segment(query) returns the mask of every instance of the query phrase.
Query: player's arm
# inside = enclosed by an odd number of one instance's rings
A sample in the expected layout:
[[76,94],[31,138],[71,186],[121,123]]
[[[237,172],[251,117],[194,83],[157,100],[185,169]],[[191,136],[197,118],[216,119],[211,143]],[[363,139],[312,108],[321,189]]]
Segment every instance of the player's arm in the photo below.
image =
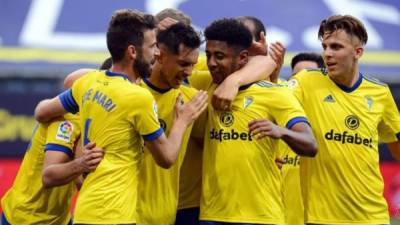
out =
[[94,171],[102,159],[104,155],[103,149],[96,147],[94,143],[90,143],[85,146],[83,150],[83,154],[79,157],[72,160],[70,159],[73,157],[72,152],[60,151],[59,146],[49,147],[46,150],[42,174],[42,183],[45,188],[64,185],[78,178],[81,174],[89,172]]
[[250,122],[249,125],[249,130],[252,136],[255,136],[259,139],[266,137],[270,137],[276,139],[281,139],[292,148],[292,150],[298,154],[298,155],[314,157],[317,153],[317,145],[311,129],[307,122],[298,122],[292,125],[287,128],[281,127],[266,119],[258,119]]
[[259,55],[251,58],[247,64],[244,67],[228,76],[218,87],[214,92],[212,98],[212,103],[213,107],[217,110],[226,110],[230,108],[231,103],[236,96],[238,92],[240,86],[246,85],[260,80],[267,79],[272,72],[276,69],[277,65],[271,56],[265,56]]
[[64,88],[69,89],[67,88],[71,88],[73,84],[76,80],[90,72],[94,71],[94,69],[87,68],[83,68],[74,71],[67,75],[64,80]]
[[[56,117],[60,116],[64,114],[68,111],[68,112],[75,113],[78,111],[78,107],[72,95],[72,91],[73,90],[69,89],[58,96],[51,99],[47,99],[40,102],[37,106],[35,110],[35,119],[40,122],[47,122]],[[90,69],[84,68],[86,69],[81,69],[74,71],[66,76],[64,80],[64,88],[71,88],[74,82],[81,77],[90,72],[94,69]]]
[[399,111],[392,95],[388,87],[386,87],[386,94],[385,98],[382,102],[384,103],[384,109],[382,119],[378,125],[378,132],[380,141],[386,143],[390,151],[392,156],[395,160],[400,161],[400,116]]
[[183,137],[187,127],[207,108],[207,93],[204,91],[199,91],[197,95],[193,97],[191,101],[184,105],[180,102],[182,102],[181,96],[178,97],[175,107],[175,118],[174,123],[169,133],[168,138],[164,133],[159,136],[155,139],[146,141],[146,146],[150,151],[157,164],[164,168],[168,168],[172,166],[175,162],[178,157],[179,151]]
[[395,160],[400,161],[400,141],[396,141],[398,142],[387,143],[387,145],[390,151],[392,156]]
[[59,95],[51,99],[47,99],[43,100],[36,106],[34,114],[35,115],[35,119],[39,122],[47,122],[59,116],[61,116],[68,112],[75,114],[79,111],[79,108],[77,104],[72,95],[72,91],[73,90],[69,89]]

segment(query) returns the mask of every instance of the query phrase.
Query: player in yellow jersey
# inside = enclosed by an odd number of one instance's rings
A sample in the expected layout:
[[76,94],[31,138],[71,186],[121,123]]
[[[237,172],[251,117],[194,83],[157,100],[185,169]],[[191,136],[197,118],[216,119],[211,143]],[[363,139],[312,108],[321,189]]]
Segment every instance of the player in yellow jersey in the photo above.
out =
[[136,206],[139,166],[143,157],[143,141],[151,152],[154,159],[160,166],[168,168],[176,161],[183,135],[188,125],[205,109],[207,96],[205,92],[200,92],[189,103],[181,105],[179,97],[176,106],[175,120],[167,138],[157,120],[157,109],[153,97],[149,91],[131,83],[141,76],[146,77],[150,72],[150,67],[156,50],[155,25],[153,16],[132,10],[118,10],[113,14],[107,33],[107,45],[112,57],[113,65],[109,71],[95,71],[82,77],[74,83],[72,88],[55,98],[43,101],[39,104],[35,112],[36,118],[41,121],[67,112],[80,112],[84,143],[92,141],[105,150],[104,158],[95,171],[88,174],[82,187],[77,201],[74,220],[78,224],[136,224]]
[[[301,195],[300,180],[300,174],[299,170],[300,164],[300,156],[293,151],[283,141],[279,141],[279,159],[283,160],[282,168],[281,168],[283,180],[282,187],[282,193],[284,206],[285,216],[285,223],[288,225],[300,225],[304,224],[304,208]],[[313,53],[299,53],[292,58],[291,63],[292,74],[295,74],[300,71],[307,68],[312,68],[316,69],[324,67],[323,60],[321,56],[317,54]],[[285,82],[281,84],[287,85]]]
[[300,163],[301,181],[305,213],[305,223],[313,224],[389,224],[387,204],[383,196],[383,182],[379,167],[378,141],[386,142],[396,159],[400,159],[400,118],[399,113],[388,86],[361,73],[358,66],[358,60],[362,57],[367,39],[367,31],[359,20],[351,16],[336,15],[323,20],[320,25],[318,36],[322,41],[323,57],[328,73],[320,70],[300,71],[289,84],[294,87],[294,93],[301,103],[309,119],[317,140],[319,148],[319,153],[315,159],[302,158]]
[[[182,23],[177,23],[161,31],[157,35],[157,42],[159,49],[159,54],[153,67],[150,77],[142,79],[141,86],[149,90],[153,95],[158,106],[158,118],[164,131],[167,135],[172,127],[174,116],[174,106],[170,104],[181,94],[183,102],[188,102],[196,95],[197,90],[181,83],[191,74],[193,67],[196,64],[199,53],[199,47],[201,43],[200,37],[193,28]],[[190,125],[186,130],[181,146],[177,163],[167,170],[159,167],[152,157],[148,149],[145,147],[143,164],[140,172],[139,179],[141,183],[138,188],[138,225],[168,225],[174,223],[178,204],[179,184],[179,175],[180,169],[192,128]]]
[[320,54],[309,52],[303,52],[296,54],[291,60],[291,62],[292,76],[296,74],[300,71],[304,69],[308,69],[325,68],[324,62],[322,57]]
[[[188,149],[181,169],[180,196],[178,208],[180,209],[178,212],[176,225],[181,225],[198,224],[198,220],[201,188],[201,176],[202,152],[201,150],[202,146],[197,145],[198,141],[191,140],[188,145]],[[264,35],[265,29],[262,23],[257,19],[253,17],[241,17],[237,20],[244,22],[244,26],[248,27],[252,34],[253,38],[252,46],[249,51],[251,51],[252,55],[265,55],[267,52],[267,46]],[[195,70],[189,80],[190,85],[198,89],[208,89],[212,83],[212,78],[208,71],[206,56],[202,55],[198,58],[198,62],[195,66]],[[216,108],[220,108],[228,104],[234,96],[224,94],[229,93],[233,91],[227,92],[223,85],[219,85],[214,94],[212,102]],[[274,53],[270,55],[273,56],[276,63],[280,64],[283,62],[284,48],[280,45],[276,47],[277,43],[273,43]],[[224,80],[224,83],[231,83],[228,81],[233,79],[236,74]],[[262,68],[248,64],[244,67],[257,68]],[[250,83],[261,78],[254,75],[254,80],[246,83]],[[250,74],[255,75],[254,71],[248,73],[244,73],[241,75],[246,75]],[[230,89],[235,90],[235,85],[231,85]],[[222,87],[225,93],[217,89]],[[275,69],[275,73],[279,72],[279,69]],[[267,78],[263,73],[263,78]],[[215,95],[219,98],[214,98]]]
[[[286,88],[266,81],[262,81],[241,87],[239,92],[232,104],[231,110],[225,111],[216,111],[209,105],[208,110],[208,118],[206,126],[203,165],[203,174],[202,195],[200,209],[200,224],[204,225],[213,224],[283,224],[282,202],[280,195],[280,189],[281,183],[279,171],[274,162],[277,153],[276,149],[279,137],[285,140],[299,153],[311,156],[316,155],[316,145],[310,128],[299,104]],[[244,66],[248,60],[248,50],[252,41],[251,33],[244,25],[235,19],[223,19],[215,21],[205,29],[207,63],[213,79],[214,84],[211,89],[222,82],[228,75]],[[263,139],[263,135],[270,136]]]
[[95,169],[102,158],[104,152],[100,149],[93,149],[93,142],[86,146],[88,150],[83,150],[80,157],[73,159],[77,154],[75,151],[78,146],[76,146],[81,130],[78,116],[67,114],[63,117],[44,124],[39,124],[35,127],[32,138],[13,185],[7,193],[3,196],[1,203],[3,211],[2,220],[2,225],[13,224],[43,224],[56,225],[71,224],[69,209],[70,203],[76,188],[73,180],[78,178],[82,173],[89,172]]

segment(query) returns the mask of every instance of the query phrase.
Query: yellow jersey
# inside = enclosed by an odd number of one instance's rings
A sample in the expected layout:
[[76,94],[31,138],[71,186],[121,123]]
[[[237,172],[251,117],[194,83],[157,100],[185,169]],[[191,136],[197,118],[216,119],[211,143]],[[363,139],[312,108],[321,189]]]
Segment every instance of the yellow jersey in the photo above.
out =
[[208,119],[206,127],[205,145],[203,154],[203,173],[202,194],[200,206],[200,220],[207,221],[216,221],[242,223],[284,224],[283,207],[281,193],[281,174],[275,163],[275,159],[278,153],[278,140],[267,137],[259,140],[249,135],[248,128],[248,123],[255,119],[267,119],[280,126],[290,128],[298,122],[308,122],[300,105],[290,91],[286,87],[265,81],[260,81],[253,84],[241,87],[232,104],[231,111],[215,111],[210,104],[208,108]]
[[319,70],[302,70],[289,81],[289,85],[293,87],[296,96],[302,104],[305,111],[310,120],[319,148],[319,152],[315,158],[302,158],[300,165],[302,191],[305,210],[305,223],[326,224],[388,224],[389,220],[387,204],[383,196],[383,182],[379,167],[378,139],[384,142],[396,142],[400,137],[400,119],[398,111],[388,86],[376,80],[360,74],[356,83],[350,88],[339,85],[332,81],[328,75]]
[[[300,175],[300,156],[295,153],[282,139],[279,143],[279,157],[285,160],[286,162],[282,167],[281,171],[283,179],[282,186],[282,195],[284,207],[285,217],[285,225],[304,225],[304,208],[301,194]],[[286,86],[288,85],[287,80],[282,79],[278,77],[278,84]]]
[[282,139],[279,143],[279,157],[285,160],[285,163],[282,167],[281,171],[283,180],[282,185],[282,194],[285,216],[285,224],[290,225],[304,225],[304,208],[301,194],[300,175],[300,156],[295,153]]
[[70,114],[66,114],[63,119],[55,120],[51,122],[37,125],[30,143],[12,187],[8,191],[2,198],[1,203],[4,215],[9,223],[22,225],[35,224],[66,225],[70,220],[70,214],[69,209],[72,197],[76,189],[74,182],[62,186],[50,188],[44,188],[42,182],[42,174],[45,151],[58,151],[63,152],[69,156],[72,160],[74,156],[74,144],[80,134],[79,117]]
[[[149,150],[145,148],[144,153],[144,161],[139,176],[139,180],[140,184],[138,188],[138,219],[137,224],[142,225],[150,225],[155,224],[160,225],[164,224],[167,225],[174,224],[178,201],[180,168],[184,157],[192,128],[190,125],[186,130],[181,146],[177,162],[171,168],[167,169],[161,168],[154,160]],[[174,105],[180,92],[185,103],[190,101],[191,98],[196,95],[197,90],[183,85],[176,89],[161,89],[151,84],[149,80],[145,79],[141,81],[141,86],[149,90],[154,97],[158,106],[158,115],[160,124],[167,135],[173,125],[174,115]]]
[[136,223],[136,212],[138,177],[139,171],[143,156],[143,140],[153,140],[161,135],[163,131],[159,124],[157,117],[157,106],[151,93],[147,90],[130,82],[127,76],[109,71],[93,71],[77,80],[71,89],[61,94],[60,99],[65,109],[70,112],[80,112],[84,143],[94,142],[105,151],[104,157],[94,172],[88,174],[81,188],[76,204],[74,222],[79,223],[115,224]]
[[[178,209],[183,209],[196,207],[200,206],[202,167],[202,155],[203,149],[191,138],[188,143],[186,152],[181,169],[180,173],[179,194]],[[193,70],[192,75],[188,79],[188,84],[192,87],[198,90],[208,90],[212,85],[212,77],[208,71]],[[192,136],[204,138],[205,123],[207,118],[204,112],[203,115],[196,120],[193,132],[196,132]],[[203,68],[206,66],[206,58],[200,56],[196,67]],[[196,124],[201,124],[204,126],[196,126]],[[210,91],[209,94],[209,99],[211,98]]]

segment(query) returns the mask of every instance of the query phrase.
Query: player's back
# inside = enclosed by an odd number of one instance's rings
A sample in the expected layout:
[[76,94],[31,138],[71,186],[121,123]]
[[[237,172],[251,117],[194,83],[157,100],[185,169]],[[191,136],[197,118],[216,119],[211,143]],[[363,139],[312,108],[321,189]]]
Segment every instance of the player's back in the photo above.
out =
[[42,173],[45,154],[45,150],[62,151],[69,155],[73,159],[73,145],[80,131],[78,123],[79,119],[75,116],[69,114],[65,116],[68,120],[58,120],[43,124],[39,124],[34,128],[34,133],[17,175],[12,186],[4,196],[1,203],[6,218],[10,224],[38,224],[61,225],[68,224],[70,218],[69,207],[73,194],[76,190],[74,182],[62,186],[49,188],[44,188],[42,182]]
[[130,82],[126,75],[105,71],[96,71],[78,80],[72,89],[73,99],[82,99],[78,102],[84,130],[84,143],[91,141],[105,150],[105,156],[94,172],[90,173],[86,178],[81,189],[76,208],[75,217],[75,222],[80,223],[106,222],[111,223],[134,223],[136,219],[136,208],[138,173],[142,157],[143,140],[141,136],[152,135],[159,127],[158,122],[155,118],[154,103],[152,96],[148,91]]

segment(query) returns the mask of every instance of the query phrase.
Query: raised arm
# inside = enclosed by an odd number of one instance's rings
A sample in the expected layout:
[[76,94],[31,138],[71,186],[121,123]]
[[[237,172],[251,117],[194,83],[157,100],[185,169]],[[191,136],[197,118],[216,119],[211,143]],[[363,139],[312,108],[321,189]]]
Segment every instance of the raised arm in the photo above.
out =
[[57,96],[51,99],[47,99],[43,100],[36,106],[34,114],[35,118],[38,122],[46,122],[50,121],[50,120],[63,115],[68,112],[64,109],[64,108],[59,97]]
[[150,151],[153,157],[158,165],[164,168],[168,168],[172,166],[175,162],[178,157],[179,152],[182,140],[187,127],[207,108],[207,93],[204,91],[200,91],[189,103],[182,105],[182,98],[180,95],[178,98],[175,105],[175,120],[168,137],[164,134],[155,139],[151,141],[146,141],[146,146]]
[[258,55],[251,58],[247,64],[239,70],[234,72],[223,81],[214,92],[212,98],[212,103],[213,107],[217,110],[226,110],[230,108],[231,103],[236,96],[238,92],[239,87],[245,85],[264,79],[268,79],[269,75],[274,71],[277,66],[276,62],[269,56]]

